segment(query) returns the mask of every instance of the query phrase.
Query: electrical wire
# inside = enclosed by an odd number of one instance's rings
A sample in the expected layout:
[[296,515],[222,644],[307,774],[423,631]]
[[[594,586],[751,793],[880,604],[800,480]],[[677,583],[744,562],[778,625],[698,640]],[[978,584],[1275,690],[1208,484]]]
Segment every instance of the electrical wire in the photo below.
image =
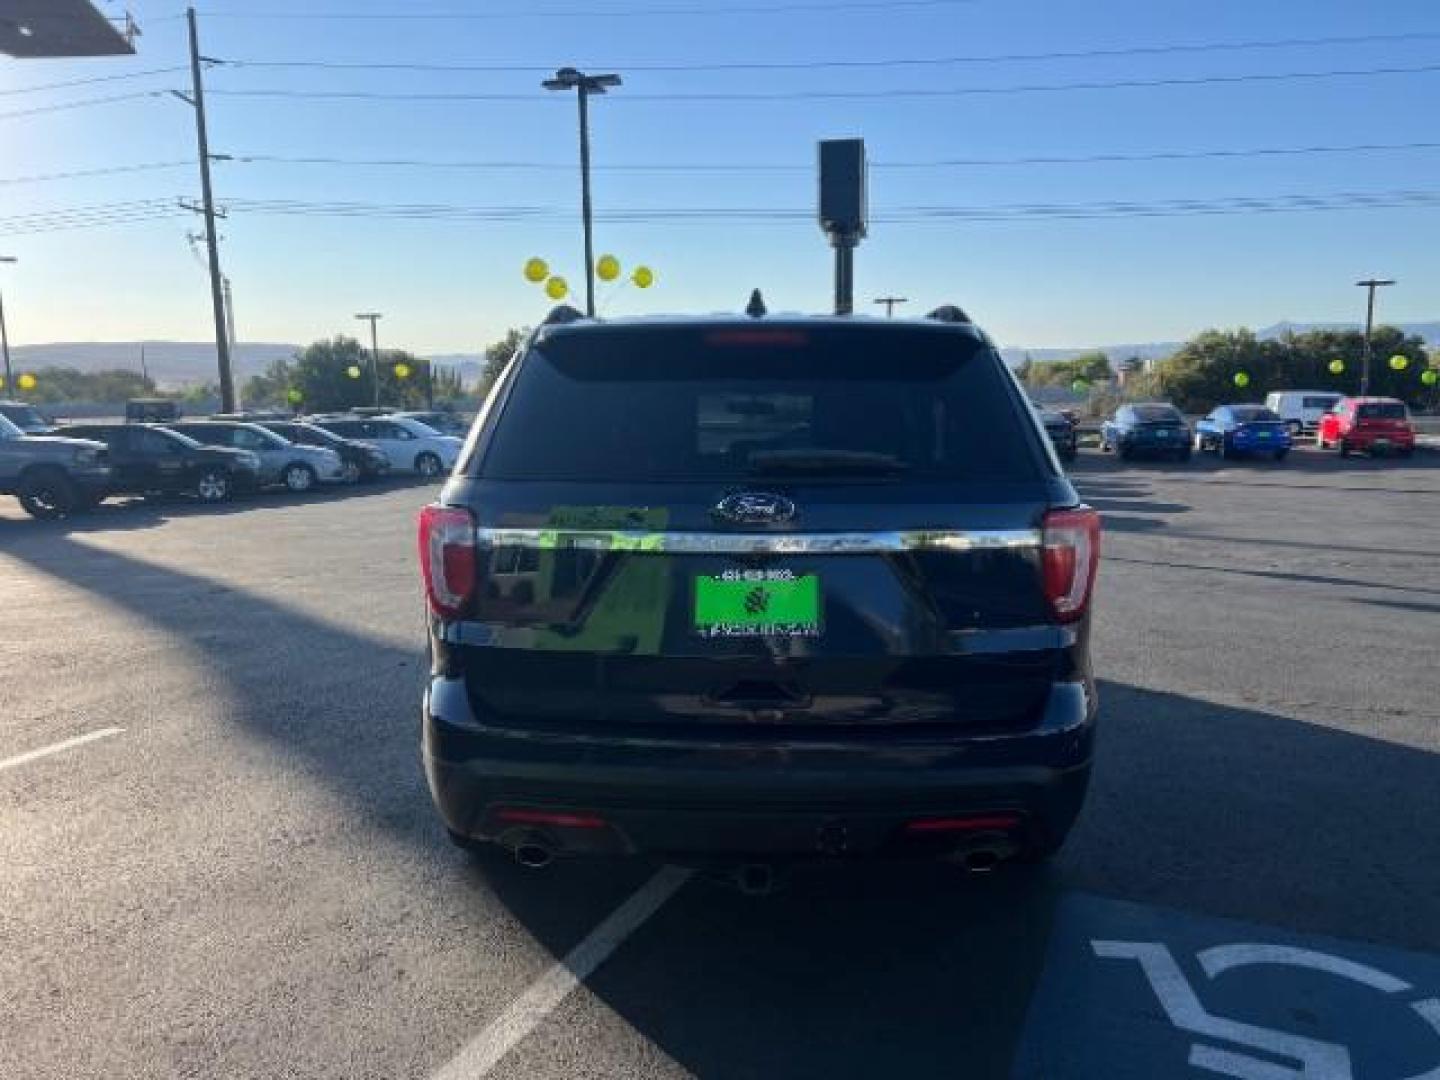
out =
[[[618,61],[596,66],[623,69],[626,73],[642,71],[669,73],[748,71],[792,71],[838,69],[868,69],[898,67],[924,67],[1196,53],[1439,40],[1440,32],[1409,32],[1403,33],[1272,39],[1231,42],[1180,43],[1103,49],[936,57],[778,62],[750,61],[712,63],[681,62],[659,63]],[[404,71],[436,73],[519,73],[552,71],[554,64],[444,64],[429,62],[352,62],[321,60],[275,60],[228,58],[223,63],[240,67],[290,69]]]
[[169,92],[164,90],[143,91],[77,100],[4,112],[0,112],[0,120],[37,115],[133,100],[163,96]]
[[643,18],[703,16],[765,15],[793,13],[832,13],[840,11],[876,11],[934,9],[974,6],[984,0],[840,0],[835,2],[780,3],[765,5],[710,5],[703,7],[680,7],[544,9],[474,12],[432,12],[396,11],[382,12],[248,11],[204,10],[198,13],[207,18],[288,20],[389,21],[491,21],[517,19]]
[[0,185],[8,185],[34,183],[159,170],[182,167],[195,167],[195,160],[188,160],[142,163],[102,167],[44,174],[34,174],[15,177],[0,177]]
[[[1420,65],[1314,71],[1252,73],[1229,75],[1003,85],[987,87],[923,88],[891,88],[876,90],[827,90],[658,93],[628,93],[614,95],[613,102],[699,103],[704,102],[740,103],[791,100],[859,100],[949,98],[962,96],[1254,83],[1431,73],[1440,71],[1440,63]],[[359,100],[435,102],[496,101],[537,103],[563,101],[555,96],[529,93],[401,92],[354,90],[226,89],[209,90],[209,95],[242,98],[278,98],[300,100]]]
[[103,75],[30,86],[0,89],[0,96],[7,96],[52,90],[92,84],[127,80],[189,71],[188,64],[159,68],[135,72]]

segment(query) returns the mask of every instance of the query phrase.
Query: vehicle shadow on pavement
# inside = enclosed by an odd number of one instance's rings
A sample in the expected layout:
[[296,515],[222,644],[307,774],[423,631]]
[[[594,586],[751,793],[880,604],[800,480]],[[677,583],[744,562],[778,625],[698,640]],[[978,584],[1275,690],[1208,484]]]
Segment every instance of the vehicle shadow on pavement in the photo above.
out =
[[[944,866],[884,866],[806,871],[768,898],[751,898],[701,879],[687,886],[586,983],[607,1012],[592,1024],[613,1023],[612,1012],[685,1070],[704,1076],[1005,1076],[1044,953],[1054,906],[1062,892],[1074,889],[1332,934],[1440,950],[1432,899],[1440,893],[1440,862],[1417,857],[1440,814],[1440,747],[1430,741],[1411,747],[1267,712],[1106,682],[1101,689],[1103,731],[1091,797],[1071,842],[1053,866],[970,878]],[[421,654],[216,582],[49,533],[6,550],[35,570],[84,590],[183,643],[214,674],[234,725],[290,763],[299,782],[320,785],[350,809],[354,844],[399,843],[450,866],[466,859],[446,843],[425,789],[417,748]],[[648,877],[646,864],[561,863],[539,874],[487,859],[462,873],[427,876],[431,888],[466,882],[473,891],[440,899],[460,911],[494,897],[553,955],[562,956]],[[627,1067],[603,1056],[637,1052],[624,1041],[555,1033],[561,1011],[505,1060],[504,1075],[589,1075],[623,1075]],[[477,944],[476,971],[494,961]],[[437,1065],[457,1048],[436,1047]]]

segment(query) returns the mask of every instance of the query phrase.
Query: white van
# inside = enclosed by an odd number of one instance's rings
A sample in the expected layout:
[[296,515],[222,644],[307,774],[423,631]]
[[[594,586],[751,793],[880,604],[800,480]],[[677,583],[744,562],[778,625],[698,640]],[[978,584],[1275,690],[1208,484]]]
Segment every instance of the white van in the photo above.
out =
[[1321,417],[1330,411],[1344,397],[1341,393],[1329,391],[1297,390],[1270,392],[1265,399],[1265,406],[1286,422],[1293,435],[1316,432]]

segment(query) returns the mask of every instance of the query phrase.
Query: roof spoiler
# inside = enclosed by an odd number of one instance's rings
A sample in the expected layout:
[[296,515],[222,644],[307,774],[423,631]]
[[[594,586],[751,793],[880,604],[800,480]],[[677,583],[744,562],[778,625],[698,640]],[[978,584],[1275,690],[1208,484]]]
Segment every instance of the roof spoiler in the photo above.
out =
[[557,306],[549,312],[542,322],[542,326],[565,325],[584,319],[584,314],[572,306],[566,304],[562,304]]
[[941,322],[960,324],[971,324],[972,320],[959,306],[947,304],[936,308],[927,314],[926,318]]

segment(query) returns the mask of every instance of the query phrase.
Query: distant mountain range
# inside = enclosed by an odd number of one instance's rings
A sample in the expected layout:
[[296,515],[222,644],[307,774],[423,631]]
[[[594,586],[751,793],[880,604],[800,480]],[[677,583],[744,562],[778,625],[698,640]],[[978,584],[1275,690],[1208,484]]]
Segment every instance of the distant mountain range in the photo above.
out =
[[[213,342],[147,341],[143,342],[81,342],[11,346],[12,360],[16,369],[33,370],[49,367],[72,367],[86,372],[116,368],[140,371],[142,345],[146,369],[163,389],[216,381]],[[1003,346],[1001,353],[1009,365],[1018,366],[1027,355],[1037,362],[1066,360],[1098,348],[1117,361],[1133,356],[1148,360],[1170,356],[1183,342],[1150,342],[1064,347]],[[302,347],[286,343],[242,343],[235,348],[234,363],[237,381],[258,373],[274,359],[292,356]],[[478,354],[453,353],[428,356],[433,363],[458,369],[465,383],[477,381],[483,368],[483,357]],[[1322,329],[1353,329],[1355,323],[1283,321],[1256,331],[1264,339]],[[1433,347],[1440,347],[1440,320],[1394,324],[1406,333],[1418,335]]]

